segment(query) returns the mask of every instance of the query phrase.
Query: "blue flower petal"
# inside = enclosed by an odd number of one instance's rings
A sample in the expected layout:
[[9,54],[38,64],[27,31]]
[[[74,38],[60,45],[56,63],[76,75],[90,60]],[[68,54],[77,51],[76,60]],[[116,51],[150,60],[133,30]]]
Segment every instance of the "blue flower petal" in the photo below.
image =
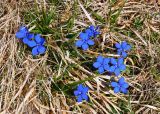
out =
[[78,91],[83,91],[83,85],[81,84],[79,84],[77,88]]
[[83,89],[83,93],[87,93],[89,89],[88,87],[84,87]]
[[30,39],[34,38],[34,34],[30,33],[29,33],[27,37],[29,39]]
[[35,47],[37,45],[35,41],[30,41],[26,44],[30,47]]
[[129,46],[128,44],[125,48],[126,51],[129,51],[131,48],[130,44]]
[[88,35],[89,37],[93,37],[94,35],[94,34],[90,29],[86,29],[85,31]]
[[26,34],[27,33],[29,33],[28,29],[24,26],[21,26],[19,30],[19,32],[22,32]]
[[38,34],[36,35],[35,36],[35,41],[40,44],[41,42],[41,36],[42,35]]
[[98,71],[100,74],[104,73],[104,68],[103,67],[99,67],[98,70]]
[[116,68],[116,66],[111,66],[109,70],[109,72],[114,72]]
[[123,58],[127,57],[127,53],[123,51],[122,52],[122,57],[125,57]]
[[87,33],[85,33],[81,32],[79,36],[82,40],[86,40],[85,41],[89,39],[89,37]]
[[126,70],[126,65],[122,64],[124,65],[119,66],[120,71],[122,71]]
[[98,62],[102,63],[103,61],[103,57],[102,56],[98,56],[97,58],[97,62]]
[[88,95],[87,94],[83,94],[81,95],[82,99],[83,99],[87,101],[88,101]]
[[77,90],[75,90],[74,93],[75,96],[78,96],[79,95],[79,91]]
[[122,48],[125,49],[127,45],[127,42],[125,41],[124,40],[121,44]]
[[83,41],[81,40],[77,40],[79,41],[76,41],[75,45],[78,47],[81,47],[83,43]]
[[26,37],[26,36],[27,35],[22,32],[17,32],[15,36],[16,36],[16,38],[20,39]]
[[110,66],[108,64],[104,64],[106,65],[103,65],[104,69],[108,71],[110,70]]
[[115,46],[117,48],[121,48],[121,44],[120,43],[116,43]]
[[120,69],[118,68],[116,68],[114,72],[116,76],[119,76],[120,74]]
[[116,65],[117,64],[117,60],[115,58],[111,58],[110,60],[111,64]]
[[28,29],[26,27],[22,26],[21,26],[19,30],[16,34],[15,36],[20,39],[26,37],[28,33]]
[[120,49],[117,50],[117,54],[120,55],[121,55],[122,51],[121,47]]
[[88,44],[84,43],[82,46],[83,51],[84,50],[87,50],[89,48]]
[[38,46],[37,46],[33,48],[32,51],[32,55],[34,56],[39,54],[38,51]]
[[44,45],[45,44],[45,40],[42,36],[41,39],[40,45]]
[[88,28],[93,31],[95,30],[95,29],[93,25],[92,25]]
[[122,58],[118,58],[118,66],[122,65],[123,63],[124,65],[124,59]]
[[24,44],[28,44],[30,40],[26,37],[24,39],[23,37],[23,42]]
[[92,65],[96,68],[98,68],[102,65],[98,62],[96,62]]
[[108,64],[110,62],[110,58],[104,58],[103,64]]
[[124,77],[121,77],[118,81],[120,85],[121,83],[121,85],[125,83],[125,81]]
[[128,88],[129,86],[129,84],[127,83],[123,83],[121,86],[124,88]]
[[93,40],[89,40],[86,42],[90,45],[94,45],[94,41]]
[[115,87],[114,89],[114,93],[119,93],[120,92],[120,88],[119,87]]
[[111,86],[114,87],[119,87],[118,83],[116,82],[111,82]]
[[39,54],[41,54],[45,53],[46,49],[44,46],[38,46],[38,50]]
[[89,34],[93,32],[89,29],[87,29],[86,28],[85,33]]
[[82,98],[81,95],[78,95],[77,100],[77,102],[82,102]]
[[128,92],[129,91],[125,88],[121,87],[120,90],[122,93],[127,94]]

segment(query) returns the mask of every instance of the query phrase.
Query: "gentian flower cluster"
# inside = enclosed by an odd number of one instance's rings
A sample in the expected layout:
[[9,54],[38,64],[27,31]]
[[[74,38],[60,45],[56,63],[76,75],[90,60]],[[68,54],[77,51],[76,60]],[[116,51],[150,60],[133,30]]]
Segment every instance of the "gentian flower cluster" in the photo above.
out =
[[119,82],[113,82],[115,81],[111,82],[111,85],[114,89],[114,93],[118,93],[121,92],[125,94],[129,93],[128,92],[129,83],[128,85],[127,81],[126,83],[124,77],[122,77],[117,81]]
[[90,26],[89,28],[84,31],[86,32],[81,32],[79,36],[81,38],[77,41],[76,41],[75,45],[77,46],[75,47],[80,47],[84,50],[87,50],[89,47],[90,46],[94,45],[94,41],[90,38],[95,37],[99,34],[101,33],[99,32],[98,31],[98,27],[95,28],[94,26]]
[[88,101],[88,95],[87,95],[89,88],[84,86],[85,85],[79,84],[77,88],[78,89],[74,91],[74,94],[77,98],[77,102],[82,102],[82,100],[84,100]]
[[45,41],[45,39],[41,37],[41,36],[40,34],[36,34],[36,35],[32,33],[30,33],[28,29],[26,27],[22,26],[22,28],[21,26],[19,30],[16,34],[16,36],[18,39],[22,39],[23,43],[27,45],[31,48],[32,48],[32,55],[36,56],[34,55],[44,54],[46,50],[45,45],[44,47]]
[[[126,65],[124,63],[124,58],[128,57],[127,56],[127,50],[128,52],[131,48],[131,46],[125,41],[124,41],[120,43],[116,43],[115,46],[117,49],[117,54],[121,55],[120,56],[120,58],[106,58],[100,55],[98,56],[96,60],[93,64],[94,67],[97,68],[99,73],[101,74],[105,72],[106,71],[110,73],[114,73],[117,76],[119,76],[123,70],[124,71],[126,69]],[[44,45],[46,41],[45,40],[40,34],[36,34],[30,33],[28,29],[24,26],[22,26],[16,34],[16,36],[18,39],[22,39],[23,43],[32,48],[32,55],[35,55],[44,54],[46,50],[46,48]],[[95,44],[94,40],[92,38],[98,37],[96,36],[100,34],[99,29],[99,27],[94,27],[92,24],[91,26],[87,28],[84,32],[81,32],[79,36],[81,38],[75,43],[76,47],[77,47],[83,48],[81,49],[86,50],[91,46]],[[125,94],[128,93],[128,89],[129,85],[122,76],[118,81],[119,82],[113,81],[112,80],[111,85],[114,89],[114,92],[117,93],[121,92]],[[84,100],[88,101],[88,95],[89,88],[81,84],[79,84],[74,92],[74,94],[77,98],[77,102],[81,102]]]
[[[121,57],[117,59],[113,58],[105,58],[101,56],[98,56],[96,62],[93,63],[93,66],[99,70],[97,71],[101,74],[105,72],[106,71],[110,73],[114,73],[117,76],[119,76],[121,72],[125,70],[126,69],[126,65],[124,63],[124,58]],[[114,92],[117,93],[121,91],[122,92],[126,94],[127,92],[127,88],[130,86],[126,83],[128,82],[125,82],[123,77],[121,78],[120,78],[118,83],[116,82],[111,82],[111,86],[114,87]]]
[[96,68],[98,68],[98,72],[101,74],[105,72],[106,71],[111,72],[109,73],[113,73],[117,76],[120,75],[120,72],[125,70],[126,68],[126,66],[125,66],[123,58],[117,58],[119,59],[111,58],[105,58],[101,56],[98,56],[96,62],[93,63],[93,66]]
[[117,54],[123,57],[124,58],[128,57],[127,56],[127,50],[128,52],[131,48],[131,46],[125,41],[124,41],[120,43],[116,43],[115,46],[117,49]]
[[[110,73],[114,73],[116,77],[120,75],[122,71],[126,70],[126,65],[124,63],[124,58],[128,57],[127,56],[127,50],[128,52],[131,48],[131,46],[125,41],[121,42],[123,43],[116,43],[115,45],[117,49],[117,53],[122,56],[119,57],[121,58],[105,58],[101,56],[98,56],[96,61],[93,64],[94,67],[97,68],[99,73],[101,74],[105,72],[106,71]],[[121,92],[125,94],[129,91],[127,89],[129,86],[127,82],[126,83],[123,77],[121,77],[118,82],[111,82],[111,86],[114,87],[114,92],[116,93]]]

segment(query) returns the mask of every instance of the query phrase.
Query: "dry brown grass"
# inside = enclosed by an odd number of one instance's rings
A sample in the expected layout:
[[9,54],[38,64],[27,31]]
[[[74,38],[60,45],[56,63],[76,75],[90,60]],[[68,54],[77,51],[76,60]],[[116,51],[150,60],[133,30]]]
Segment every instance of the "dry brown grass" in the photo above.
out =
[[[98,76],[93,73],[85,66],[80,65],[78,58],[71,58],[69,53],[65,53],[56,45],[52,47],[53,51],[58,53],[61,59],[59,62],[59,70],[55,71],[45,62],[53,60],[48,60],[48,52],[43,56],[36,58],[36,59],[32,57],[31,53],[26,52],[26,47],[21,44],[15,37],[15,33],[24,21],[21,14],[22,8],[27,7],[26,3],[32,4],[33,1],[27,2],[29,1],[1,0],[0,3],[0,110],[1,114],[82,114],[110,114],[116,109],[116,114],[120,114],[122,109],[119,104],[119,102],[129,103],[125,107],[137,114],[158,114],[160,111],[160,79],[158,75],[155,76],[152,70],[153,68],[157,68],[160,73],[160,61],[160,36],[154,41],[151,33],[155,32],[160,35],[160,13],[156,16],[152,16],[155,12],[159,13],[160,7],[158,3],[148,3],[141,1],[127,1],[126,4],[123,0],[118,2],[110,9],[108,1],[104,0],[93,0],[87,4],[90,8],[105,19],[107,20],[109,10],[115,10],[120,7],[124,6],[120,15],[117,21],[120,32],[108,30],[109,26],[108,23],[103,24],[102,34],[100,38],[101,43],[100,44],[101,51],[106,48],[112,46],[114,42],[119,41],[126,40],[134,45],[134,49],[130,53],[138,58],[128,57],[125,62],[129,63],[129,67],[134,73],[125,74],[125,76],[130,85],[130,95],[114,94],[112,90],[109,90],[106,86],[108,83],[108,77],[101,75],[92,81],[88,81],[84,83],[90,87],[89,96],[92,104],[83,103],[81,104],[76,103],[75,98],[66,97],[63,92],[51,92],[51,83],[55,82],[50,78],[54,76],[58,77],[62,75],[65,68],[67,68],[71,63],[77,65],[78,67],[68,71],[69,77],[73,80],[63,80],[67,83],[84,79],[85,77]],[[78,6],[78,16],[75,20],[75,26],[72,31],[79,31],[79,27],[85,28],[87,26],[95,23],[101,26],[101,23],[91,16],[89,14],[84,5],[82,4]],[[71,15],[71,9],[74,1],[71,0],[65,3],[66,7],[61,21],[65,21],[68,17],[65,16]],[[143,20],[144,18],[144,23],[141,30],[137,30],[132,26],[135,18],[138,17]],[[93,56],[89,58],[95,58],[98,53],[94,50],[90,50],[84,53]],[[122,32],[124,30],[130,30],[135,35],[131,36],[124,35]],[[45,0],[41,0],[43,2],[38,5],[47,6],[47,2],[44,3]],[[112,56],[117,56],[109,53],[103,55]],[[147,14],[151,18],[145,18]],[[129,97],[131,101],[128,101]],[[107,82],[107,84],[103,84]]]

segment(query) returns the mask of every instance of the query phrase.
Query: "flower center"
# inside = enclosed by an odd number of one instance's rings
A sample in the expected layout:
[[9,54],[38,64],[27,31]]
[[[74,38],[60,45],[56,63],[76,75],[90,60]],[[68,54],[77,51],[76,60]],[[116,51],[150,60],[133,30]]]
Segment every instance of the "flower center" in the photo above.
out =
[[78,93],[79,95],[83,93],[81,92]]

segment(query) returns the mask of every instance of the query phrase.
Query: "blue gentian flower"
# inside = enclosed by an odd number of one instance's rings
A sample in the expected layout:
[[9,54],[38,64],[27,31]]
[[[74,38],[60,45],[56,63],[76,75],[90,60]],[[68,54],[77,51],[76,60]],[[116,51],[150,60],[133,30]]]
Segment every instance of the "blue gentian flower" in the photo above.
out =
[[84,31],[87,33],[89,37],[95,37],[100,34],[99,29],[99,27],[96,27],[96,28],[92,25],[87,29]]
[[33,48],[32,51],[32,55],[37,55],[45,53],[46,49],[44,45],[45,41],[46,40],[39,35],[41,34],[37,34],[36,36],[35,34],[34,40],[26,40],[26,42],[25,42],[29,47]]
[[125,83],[125,79],[122,77],[117,81],[119,82],[111,82],[111,85],[114,89],[114,93],[118,93],[121,92],[125,94],[129,93],[128,92],[128,89],[126,89],[130,86],[129,85],[126,81]]
[[44,45],[45,41],[45,39],[40,36],[40,34],[35,35],[29,32],[27,28],[25,26],[21,26],[19,30],[16,34],[16,37],[19,39],[23,39],[23,43],[28,45],[28,46],[32,48],[32,55],[37,55],[45,53],[46,49]]
[[125,58],[126,56],[127,58],[127,54],[126,51],[128,51],[132,48],[131,47],[126,41],[121,42],[123,43],[116,43],[115,46],[117,49],[117,54],[120,55]]
[[111,67],[110,65],[109,72],[115,73],[116,76],[120,75],[121,71],[123,71],[127,68],[126,67],[124,63],[124,59],[122,58],[118,58],[118,60],[114,58],[111,58],[110,61]]
[[98,72],[101,74],[104,73],[105,70],[109,70],[110,67],[109,66],[110,59],[108,58],[103,58],[102,56],[98,56],[96,62],[92,65],[96,68],[98,68]]
[[82,100],[84,100],[88,101],[88,95],[87,95],[89,88],[84,86],[81,84],[79,84],[77,88],[78,89],[74,91],[74,94],[77,98],[77,102],[82,102]]
[[75,45],[78,47],[82,47],[83,50],[87,50],[89,47],[89,45],[94,45],[94,41],[90,39],[87,33],[85,33],[81,32],[79,36],[80,38],[81,39],[77,41]]
[[18,32],[16,32],[16,37],[19,39],[23,39],[21,38],[27,37],[28,33],[29,33],[28,29],[24,26],[21,26]]
[[35,34],[29,33],[26,35],[27,36],[23,38],[23,42],[24,44],[28,44],[28,42],[34,39],[34,35]]

